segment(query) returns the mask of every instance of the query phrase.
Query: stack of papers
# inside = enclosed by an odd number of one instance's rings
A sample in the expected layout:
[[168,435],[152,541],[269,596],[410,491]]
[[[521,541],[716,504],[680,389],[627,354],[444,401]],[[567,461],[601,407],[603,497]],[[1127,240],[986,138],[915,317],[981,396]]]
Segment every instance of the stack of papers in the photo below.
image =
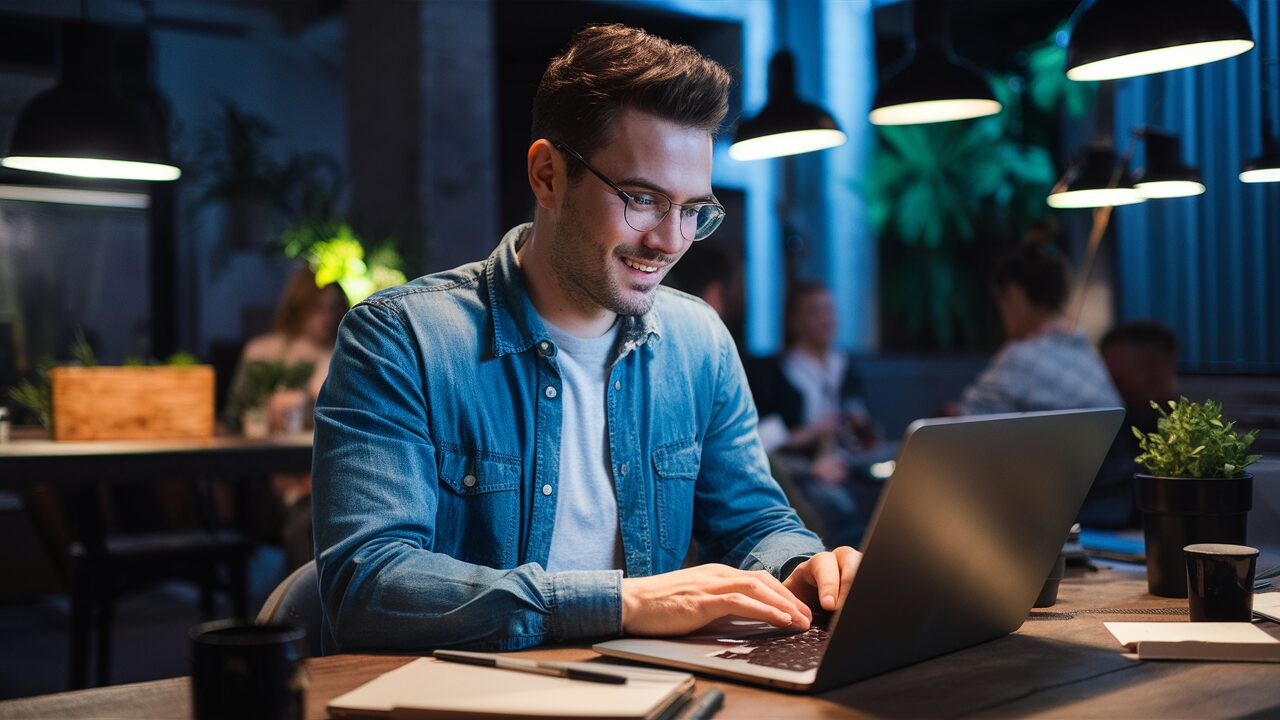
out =
[[1105,626],[1121,644],[1136,654],[1139,659],[1244,661],[1280,662],[1280,641],[1250,623],[1242,622],[1106,622]]

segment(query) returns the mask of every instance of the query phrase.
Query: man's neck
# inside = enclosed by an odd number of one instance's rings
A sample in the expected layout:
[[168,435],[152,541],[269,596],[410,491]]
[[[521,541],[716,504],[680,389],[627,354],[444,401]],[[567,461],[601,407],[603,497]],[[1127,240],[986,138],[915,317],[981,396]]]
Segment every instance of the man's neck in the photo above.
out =
[[1065,329],[1065,319],[1062,314],[1055,312],[1046,312],[1037,315],[1032,322],[1028,324],[1027,330],[1018,337],[1017,340],[1028,340],[1057,329]]
[[584,296],[576,299],[562,287],[556,276],[550,257],[550,246],[554,241],[552,228],[546,223],[540,223],[535,220],[527,238],[516,254],[516,259],[529,291],[531,301],[539,316],[565,332],[576,337],[588,338],[599,337],[608,331],[616,322],[617,314],[593,303]]

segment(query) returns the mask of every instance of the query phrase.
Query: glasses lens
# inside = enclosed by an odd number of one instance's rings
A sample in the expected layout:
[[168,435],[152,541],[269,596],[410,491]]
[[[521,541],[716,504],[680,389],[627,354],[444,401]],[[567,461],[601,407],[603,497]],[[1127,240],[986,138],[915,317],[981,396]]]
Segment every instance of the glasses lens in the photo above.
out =
[[646,232],[655,228],[665,217],[671,208],[671,200],[662,195],[654,193],[630,194],[630,199],[626,202],[624,216],[629,226],[640,232]]
[[697,207],[695,230],[692,239],[696,241],[704,239],[712,234],[720,225],[725,215],[725,210],[715,205],[702,205]]

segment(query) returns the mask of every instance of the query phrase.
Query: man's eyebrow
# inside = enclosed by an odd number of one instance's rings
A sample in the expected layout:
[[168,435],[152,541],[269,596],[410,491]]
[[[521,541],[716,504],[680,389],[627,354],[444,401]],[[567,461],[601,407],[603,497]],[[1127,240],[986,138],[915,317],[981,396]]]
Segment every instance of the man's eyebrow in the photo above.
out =
[[[638,187],[658,192],[671,197],[672,193],[658,185],[642,178],[630,177],[614,181],[620,186],[625,187],[629,186],[634,187]],[[719,204],[713,193],[708,193],[688,200],[681,204],[707,203],[708,202]]]

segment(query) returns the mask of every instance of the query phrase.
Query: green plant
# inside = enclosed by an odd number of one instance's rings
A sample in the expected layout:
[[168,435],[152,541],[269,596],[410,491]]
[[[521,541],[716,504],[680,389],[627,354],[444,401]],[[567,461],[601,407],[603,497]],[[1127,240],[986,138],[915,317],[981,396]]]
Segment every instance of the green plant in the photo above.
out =
[[264,407],[269,397],[279,390],[299,390],[306,389],[316,367],[310,362],[288,364],[278,361],[249,360],[243,362],[235,378],[225,417],[232,427],[239,427],[241,414],[251,409]]
[[1205,478],[1233,478],[1243,473],[1244,468],[1260,459],[1261,455],[1247,453],[1258,434],[1256,429],[1242,435],[1234,430],[1235,422],[1223,422],[1220,403],[1207,399],[1203,405],[1190,402],[1185,396],[1176,401],[1169,401],[1169,412],[1153,401],[1152,406],[1160,413],[1156,432],[1144,434],[1136,427],[1131,429],[1139,441],[1142,453],[1135,458],[1136,462],[1146,467],[1151,474],[1163,477]]
[[335,282],[343,289],[350,305],[354,305],[378,290],[404,283],[403,263],[392,241],[388,240],[367,254],[365,245],[346,221],[338,217],[319,222],[305,222],[287,230],[281,236],[281,245],[287,256],[306,260],[315,273],[317,284],[322,287]]

